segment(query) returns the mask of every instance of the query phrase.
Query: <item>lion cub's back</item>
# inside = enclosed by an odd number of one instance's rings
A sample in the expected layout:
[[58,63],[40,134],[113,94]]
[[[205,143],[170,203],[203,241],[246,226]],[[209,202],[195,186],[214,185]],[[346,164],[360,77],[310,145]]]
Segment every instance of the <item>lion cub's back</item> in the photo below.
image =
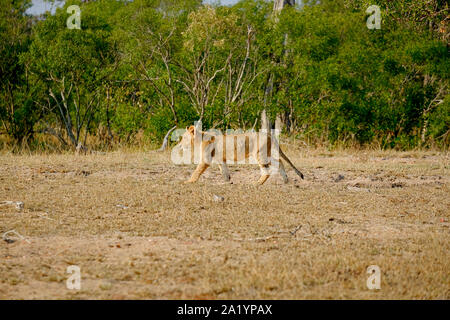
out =
[[219,163],[222,162],[226,162],[228,164],[234,164],[257,163],[254,158],[254,155],[258,147],[258,133],[252,133],[238,134],[233,134],[216,136],[215,144],[216,144],[214,160]]

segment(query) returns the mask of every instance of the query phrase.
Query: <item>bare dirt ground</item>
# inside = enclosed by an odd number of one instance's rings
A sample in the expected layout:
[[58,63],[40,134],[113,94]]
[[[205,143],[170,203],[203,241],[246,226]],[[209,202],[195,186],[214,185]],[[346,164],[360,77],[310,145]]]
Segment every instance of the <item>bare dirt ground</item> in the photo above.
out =
[[[10,236],[0,240],[0,299],[312,299],[450,299],[450,236],[449,154],[426,152],[333,152],[290,148],[287,154],[306,177],[303,181],[289,168],[290,184],[284,185],[280,176],[271,177],[265,185],[257,187],[251,184],[259,178],[258,166],[231,166],[232,183],[224,183],[217,168],[210,168],[196,185],[183,185],[193,170],[194,166],[177,166],[170,162],[170,152],[127,153],[121,152],[82,156],[69,155],[15,156],[6,154],[0,155],[0,201],[23,201],[24,209],[10,204],[0,204],[0,235],[14,229],[24,238]],[[81,268],[81,290],[70,290],[66,288],[67,268],[72,264]],[[378,265],[381,270],[381,290],[369,290],[366,285],[369,265]],[[223,197],[224,201],[214,201],[214,194]]]

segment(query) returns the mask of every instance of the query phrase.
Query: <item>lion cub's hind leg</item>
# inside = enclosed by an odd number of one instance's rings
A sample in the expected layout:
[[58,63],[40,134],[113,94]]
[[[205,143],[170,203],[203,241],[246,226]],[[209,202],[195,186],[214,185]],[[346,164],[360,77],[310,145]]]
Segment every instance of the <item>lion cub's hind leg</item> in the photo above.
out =
[[226,182],[230,181],[230,175],[227,164],[225,163],[219,163],[219,168],[221,173],[223,177]]
[[281,159],[273,158],[272,156],[270,166],[270,172],[271,174],[278,173],[280,174],[285,184],[289,182],[288,177],[286,173],[284,165]]
[[282,161],[280,159],[279,161],[279,165],[278,170],[282,178],[284,183],[287,184],[289,182],[288,177],[286,173],[284,165]]

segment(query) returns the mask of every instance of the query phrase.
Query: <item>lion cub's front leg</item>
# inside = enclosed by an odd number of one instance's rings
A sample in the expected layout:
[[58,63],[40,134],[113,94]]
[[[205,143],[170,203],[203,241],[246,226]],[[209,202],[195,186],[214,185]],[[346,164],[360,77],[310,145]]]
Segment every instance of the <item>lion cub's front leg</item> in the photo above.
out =
[[210,165],[212,162],[212,158],[214,157],[215,149],[214,140],[215,142],[215,138],[213,135],[209,140],[203,141],[202,140],[201,147],[201,161],[198,165],[196,169],[189,180],[185,182],[188,183],[193,183],[197,182],[200,177],[203,173]]
[[261,175],[259,180],[254,184],[257,185],[262,185],[267,181],[270,176],[269,168],[269,164],[260,164]]
[[197,167],[195,171],[193,173],[190,179],[184,183],[193,183],[197,182],[200,177],[203,173],[209,166],[208,164],[204,163],[200,163]]

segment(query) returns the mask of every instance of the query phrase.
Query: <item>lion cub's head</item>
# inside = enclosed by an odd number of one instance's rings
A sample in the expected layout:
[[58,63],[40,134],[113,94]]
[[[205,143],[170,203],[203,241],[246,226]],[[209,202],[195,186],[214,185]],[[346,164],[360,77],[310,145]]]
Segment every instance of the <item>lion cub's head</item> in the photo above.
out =
[[[181,142],[176,146],[180,148],[185,152],[191,152],[195,150],[204,152],[212,150],[210,145],[215,141],[215,136],[207,132],[203,132],[192,125],[192,126],[186,128],[186,132],[182,136]],[[210,148],[205,149],[208,145]]]
[[182,148],[185,151],[187,151],[191,149],[194,143],[195,131],[195,127],[193,126],[189,126],[191,127],[186,127],[186,131],[182,136],[182,138],[178,146]]

